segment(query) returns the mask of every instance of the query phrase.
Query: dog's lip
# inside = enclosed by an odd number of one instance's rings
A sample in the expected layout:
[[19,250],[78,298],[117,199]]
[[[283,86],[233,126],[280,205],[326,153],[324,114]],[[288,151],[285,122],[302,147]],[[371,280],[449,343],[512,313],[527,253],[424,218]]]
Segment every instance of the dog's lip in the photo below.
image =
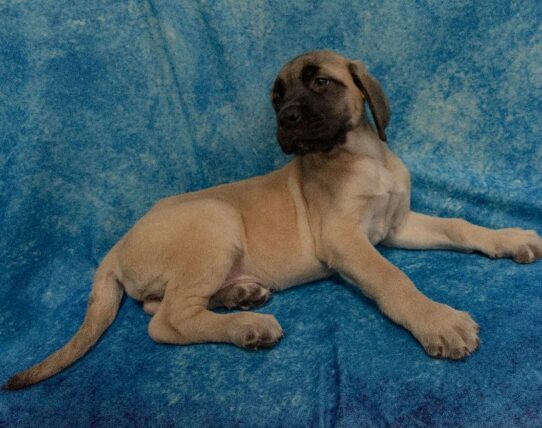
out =
[[285,137],[291,143],[302,143],[306,142],[311,143],[323,141],[328,141],[336,139],[339,135],[345,132],[345,128],[341,127],[335,130],[329,129],[326,125],[320,129],[307,131],[308,130],[287,130],[279,126],[279,136]]
[[338,134],[328,135],[329,129],[327,126],[323,125],[318,128],[314,129],[297,129],[289,130],[279,126],[280,131],[292,141],[318,141],[327,139],[332,138]]

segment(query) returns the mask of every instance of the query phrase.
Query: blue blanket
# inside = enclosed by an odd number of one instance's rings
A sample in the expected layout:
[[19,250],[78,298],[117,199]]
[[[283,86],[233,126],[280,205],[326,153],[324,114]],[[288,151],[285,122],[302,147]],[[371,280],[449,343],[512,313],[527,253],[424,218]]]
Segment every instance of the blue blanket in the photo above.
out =
[[[388,136],[390,146],[405,162],[413,174],[413,209],[435,215],[464,218],[492,228],[516,226],[542,231],[542,30],[542,2],[402,0],[362,1],[225,1],[119,0],[90,1],[49,0],[0,2],[0,370],[1,380],[35,363],[66,342],[81,323],[94,269],[108,249],[161,197],[265,173],[288,162],[275,141],[275,119],[267,97],[276,71],[289,59],[306,50],[329,48],[363,61],[386,89],[393,111]],[[370,301],[337,277],[278,293],[259,312],[275,314],[287,336],[272,350],[249,352],[227,345],[167,346],[154,344],[145,331],[149,318],[133,300],[125,299],[116,321],[86,358],[50,380],[26,390],[0,393],[0,426],[214,426],[221,427],[542,426],[542,262],[524,266],[509,261],[443,251],[425,252],[378,249],[409,275],[425,295],[469,312],[482,327],[480,350],[463,362],[432,360],[406,331],[387,320]]]

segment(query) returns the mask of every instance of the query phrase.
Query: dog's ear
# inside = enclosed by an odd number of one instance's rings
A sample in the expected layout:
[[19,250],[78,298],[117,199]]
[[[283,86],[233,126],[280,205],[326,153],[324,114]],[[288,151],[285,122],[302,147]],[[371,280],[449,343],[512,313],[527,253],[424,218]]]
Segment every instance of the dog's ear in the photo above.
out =
[[349,63],[349,70],[355,84],[361,91],[370,108],[377,131],[379,136],[382,141],[387,141],[385,130],[388,124],[390,115],[388,100],[379,82],[372,76],[368,72],[363,64],[359,61],[354,61]]

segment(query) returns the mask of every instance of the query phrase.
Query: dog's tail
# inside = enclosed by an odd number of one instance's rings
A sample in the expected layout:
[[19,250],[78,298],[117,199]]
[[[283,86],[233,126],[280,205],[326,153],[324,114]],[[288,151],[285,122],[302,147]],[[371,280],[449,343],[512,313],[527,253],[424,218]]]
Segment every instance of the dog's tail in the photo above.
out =
[[115,246],[104,259],[96,273],[84,320],[79,330],[64,346],[39,363],[28,369],[16,374],[5,383],[2,388],[6,390],[17,390],[35,384],[55,375],[72,364],[81,357],[97,342],[100,337],[111,324],[115,318],[123,296],[123,286],[118,282]]

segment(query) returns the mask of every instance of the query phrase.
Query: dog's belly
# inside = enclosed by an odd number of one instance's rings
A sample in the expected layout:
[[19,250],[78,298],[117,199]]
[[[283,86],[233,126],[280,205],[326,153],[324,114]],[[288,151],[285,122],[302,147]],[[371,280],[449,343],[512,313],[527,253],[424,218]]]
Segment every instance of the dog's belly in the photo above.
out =
[[270,290],[276,291],[286,289],[293,286],[309,282],[329,276],[332,272],[321,263],[317,261],[312,262],[305,260],[301,258],[292,258],[291,263],[282,266],[276,265],[267,265],[261,262],[256,263],[248,262],[239,267],[234,267],[222,285],[221,288],[236,284],[256,283]]

